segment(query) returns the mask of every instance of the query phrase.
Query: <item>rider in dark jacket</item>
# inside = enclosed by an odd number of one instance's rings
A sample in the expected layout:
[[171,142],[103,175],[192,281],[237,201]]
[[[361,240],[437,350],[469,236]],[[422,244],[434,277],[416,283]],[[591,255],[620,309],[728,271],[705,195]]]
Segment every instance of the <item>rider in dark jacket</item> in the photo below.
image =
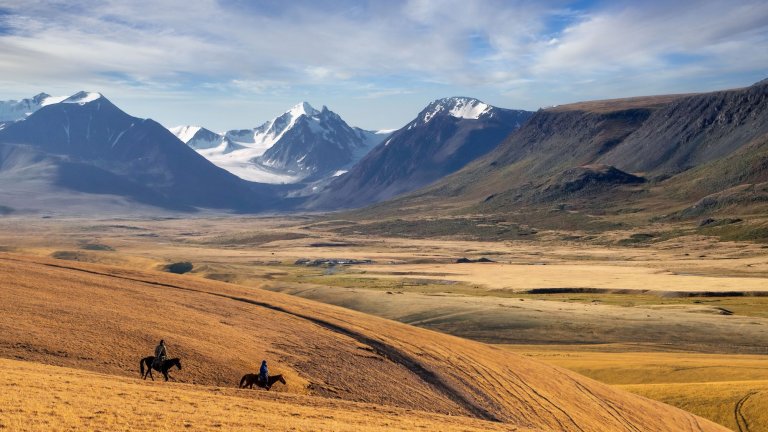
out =
[[263,360],[260,367],[259,376],[265,387],[268,385],[268,371],[267,364],[266,360]]
[[161,340],[158,345],[155,349],[155,353],[152,367],[157,369],[167,357],[167,349],[164,340]]

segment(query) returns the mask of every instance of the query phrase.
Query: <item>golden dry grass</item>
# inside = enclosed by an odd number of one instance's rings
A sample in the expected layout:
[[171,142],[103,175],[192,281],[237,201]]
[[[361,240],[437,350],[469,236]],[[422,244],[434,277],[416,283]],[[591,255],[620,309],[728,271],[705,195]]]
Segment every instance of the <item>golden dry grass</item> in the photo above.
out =
[[[263,356],[289,376],[289,386],[274,389],[285,394],[310,394],[415,409],[461,413],[454,402],[440,396],[427,408],[424,401],[433,397],[434,387],[405,396],[388,384],[365,382],[340,385],[330,371],[352,358],[352,371],[343,377],[374,374],[382,359],[368,362],[357,355],[376,357],[368,344],[279,318],[284,313],[266,314],[259,308],[210,297],[152,285],[158,280],[250,299],[267,293],[197,280],[205,277],[286,292],[480,340],[517,342],[545,338],[548,343],[582,338],[582,342],[659,342],[699,351],[756,352],[766,344],[764,298],[737,297],[708,299],[697,305],[688,299],[628,294],[523,295],[510,288],[570,286],[575,281],[588,288],[623,289],[630,285],[646,290],[729,290],[764,283],[768,275],[768,250],[757,244],[718,242],[704,236],[689,236],[637,247],[605,246],[630,235],[622,231],[599,233],[595,244],[560,241],[563,233],[540,233],[538,242],[486,242],[449,239],[403,239],[358,235],[342,238],[328,230],[338,223],[318,224],[307,218],[231,218],[168,220],[37,220],[26,218],[0,218],[0,249],[122,267],[93,266],[111,274],[149,277],[149,284],[64,273],[32,277],[16,296],[35,295],[17,302],[20,310],[6,309],[19,320],[0,319],[0,334],[10,328],[9,336],[0,338],[0,357],[20,358],[126,376],[137,376],[137,355],[148,354],[158,337],[169,336],[176,342],[171,351],[187,358],[184,371],[171,373],[182,382],[232,387],[244,370],[253,371]],[[734,397],[747,394],[751,383],[762,379],[752,366],[745,369],[743,357],[726,357],[685,372],[692,360],[685,356],[664,357],[658,363],[631,361],[635,347],[626,345],[601,358],[576,358],[570,368],[607,382],[623,382],[630,390],[672,403],[732,427],[727,413]],[[340,258],[374,259],[378,263],[361,276],[357,267],[327,275],[324,269],[308,269],[292,265],[297,258]],[[430,366],[443,371],[463,390],[461,366],[448,349],[432,351]],[[174,261],[192,261],[196,268],[180,279],[150,271]],[[702,393],[706,379],[737,383],[726,387],[740,391]],[[493,258],[502,264],[448,264],[461,256]],[[431,338],[420,334],[405,352],[418,357]],[[402,342],[400,331],[381,336],[373,321],[364,325],[365,333]],[[314,304],[280,298],[276,303],[319,312]],[[491,385],[467,391],[477,398],[491,388],[489,400],[500,397]],[[39,263],[88,268],[88,264],[41,259]],[[334,312],[332,316],[359,331],[360,322]],[[731,309],[737,316],[714,316],[715,306]],[[34,258],[13,277],[25,281]],[[761,400],[758,393],[746,400],[744,413]],[[469,364],[484,363],[467,345]],[[0,271],[0,288],[5,290],[10,279]],[[288,337],[289,344],[275,344],[276,337]],[[37,317],[37,306],[52,313]],[[346,243],[345,247],[327,247],[323,243]],[[122,337],[102,338],[109,332],[119,332]],[[73,335],[52,336],[63,328]],[[388,365],[406,377],[413,373]],[[388,295],[385,291],[405,291],[404,295]],[[711,371],[698,378],[694,370]],[[311,348],[302,345],[311,334]],[[339,360],[326,353],[340,351]],[[12,291],[0,291],[0,301]],[[184,317],[182,324],[167,318]],[[518,410],[513,403],[503,409]],[[502,376],[505,369],[493,367]],[[682,384],[672,388],[667,381]]]
[[[0,356],[136,377],[136,362],[162,336],[170,343],[171,355],[182,356],[185,368],[172,374],[182,383],[234,386],[241,373],[252,371],[259,358],[266,357],[290,379],[285,391],[452,415],[498,419],[508,426],[546,430],[604,431],[609,430],[722,430],[719,426],[672,407],[626,393],[567,371],[481,344],[286,295],[183,276],[97,265],[0,253]],[[36,416],[47,417],[49,413],[39,410]]]
[[735,381],[733,382],[718,382],[628,385],[618,386],[622,389],[676,406],[723,425],[735,431],[745,432],[750,431],[768,431],[768,381]]
[[309,397],[276,396],[261,392],[175,384],[159,385],[119,377],[33,363],[0,359],[0,430],[17,431],[182,431],[249,431],[258,430],[281,431],[347,431],[351,432],[386,431],[442,430],[447,432],[472,431],[508,431],[510,426],[464,417],[440,415],[417,411]]
[[704,354],[679,352],[657,352],[641,351],[655,347],[603,345],[590,347],[564,346],[505,346],[512,351],[575,371],[605,383],[612,384],[628,391],[673,405],[738,431],[757,431],[768,430],[768,413],[763,408],[768,406],[768,357],[761,355]]
[[[600,351],[585,351],[573,346],[506,346],[512,351],[572,370],[603,382],[616,385],[641,384],[695,383],[726,381],[768,381],[768,358],[764,355],[710,354],[680,352],[627,351],[629,347],[596,346],[591,349]],[[638,347],[634,349],[647,349],[653,347]]]
[[578,110],[601,113],[638,108],[657,108],[680,98],[695,95],[693,94],[674,94],[670,95],[645,96],[615,99],[589,101],[560,105],[546,109],[555,112]]
[[768,278],[758,277],[724,277],[692,275],[682,275],[667,271],[636,266],[593,264],[586,263],[573,264],[523,265],[496,263],[468,263],[463,265],[447,264],[411,264],[395,266],[375,265],[360,266],[359,270],[366,273],[355,276],[377,278],[401,278],[403,274],[410,274],[421,279],[448,280],[482,285],[490,289],[516,291],[521,291],[544,288],[591,288],[611,290],[625,290],[671,292],[768,292]]

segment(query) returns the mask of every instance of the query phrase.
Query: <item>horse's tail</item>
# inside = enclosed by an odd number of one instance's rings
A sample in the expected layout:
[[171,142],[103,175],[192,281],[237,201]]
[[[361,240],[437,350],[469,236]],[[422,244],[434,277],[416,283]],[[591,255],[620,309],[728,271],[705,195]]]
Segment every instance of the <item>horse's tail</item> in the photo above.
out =
[[240,381],[239,388],[243,388],[245,384],[247,378],[247,374],[243,376]]
[[144,359],[141,359],[140,362],[140,371],[142,378],[144,375]]

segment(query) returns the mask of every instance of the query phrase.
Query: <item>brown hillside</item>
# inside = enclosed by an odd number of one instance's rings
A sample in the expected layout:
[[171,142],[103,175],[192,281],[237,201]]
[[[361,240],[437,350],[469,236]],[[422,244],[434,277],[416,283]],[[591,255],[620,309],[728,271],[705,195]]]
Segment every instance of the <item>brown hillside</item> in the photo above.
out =
[[[177,384],[156,383],[34,363],[0,359],[0,429],[16,432],[62,430],[79,431],[131,431],[176,432],[182,430],[205,431],[259,431],[282,432],[309,431],[364,432],[430,430],[446,432],[473,432],[510,431],[508,425],[465,417],[449,416],[390,407],[307,396],[298,396],[269,392]],[[533,430],[515,428],[519,432],[528,432]],[[19,391],[24,397],[18,398]]]
[[644,108],[659,108],[681,98],[695,94],[672,94],[668,95],[642,96],[626,98],[586,101],[560,105],[546,108],[546,111],[558,112],[575,111],[585,111],[597,113],[604,113],[631,109]]
[[138,378],[138,359],[149,353],[158,339],[166,338],[171,356],[181,356],[184,370],[171,372],[179,382],[234,387],[242,373],[254,371],[261,358],[269,359],[273,372],[287,375],[288,385],[277,390],[504,422],[515,426],[546,430],[579,431],[625,430],[630,431],[716,431],[724,428],[675,408],[617,390],[571,372],[534,361],[497,348],[281,294],[182,276],[0,253],[0,356]]

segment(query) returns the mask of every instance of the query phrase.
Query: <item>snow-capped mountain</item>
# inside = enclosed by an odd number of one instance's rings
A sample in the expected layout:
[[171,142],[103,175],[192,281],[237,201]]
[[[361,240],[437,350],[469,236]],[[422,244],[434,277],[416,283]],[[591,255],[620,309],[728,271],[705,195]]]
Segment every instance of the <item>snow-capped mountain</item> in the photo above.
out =
[[420,124],[426,124],[436,116],[445,115],[461,119],[479,119],[482,117],[490,117],[495,113],[493,107],[476,99],[464,97],[451,97],[437,100],[428,105],[419,115],[417,118],[409,127],[414,127]]
[[387,133],[374,132],[352,127],[325,106],[319,111],[306,102],[296,105],[281,115],[253,129],[230,130],[221,135],[197,126],[182,126],[170,129],[174,134],[215,164],[244,179],[266,183],[294,183],[302,181],[315,181],[345,172],[354,163],[359,160],[372,148],[386,137]]
[[373,132],[350,127],[341,117],[324,106],[319,112],[305,102],[293,108],[289,113],[301,113],[291,117],[289,125],[283,129],[273,145],[254,161],[268,168],[295,173],[301,177],[319,179],[327,176],[345,168],[357,160],[379,142],[382,136]]
[[25,118],[44,106],[60,102],[68,97],[57,97],[51,96],[45,93],[41,93],[31,98],[26,98],[18,101],[14,100],[4,101],[0,101],[0,123],[6,123],[21,120]]
[[22,120],[11,123],[0,131],[0,201],[13,204],[20,203],[27,208],[66,210],[78,202],[87,201],[89,208],[100,209],[120,203],[122,207],[140,204],[178,210],[192,210],[199,207],[249,211],[262,209],[268,204],[272,191],[265,186],[247,182],[215,166],[187,146],[156,121],[129,116],[99,93],[80,92],[59,102],[46,105]]
[[195,150],[199,150],[215,148],[222,144],[223,140],[223,136],[200,126],[177,126],[179,127],[170,128],[170,131],[182,141]]
[[437,100],[429,104],[410,122],[395,132],[370,152],[347,173],[330,182],[317,196],[309,201],[308,208],[337,208],[354,207],[381,201],[418,189],[460,169],[472,161],[494,149],[511,133],[520,127],[533,113],[526,111],[497,108],[472,98],[452,97]]

